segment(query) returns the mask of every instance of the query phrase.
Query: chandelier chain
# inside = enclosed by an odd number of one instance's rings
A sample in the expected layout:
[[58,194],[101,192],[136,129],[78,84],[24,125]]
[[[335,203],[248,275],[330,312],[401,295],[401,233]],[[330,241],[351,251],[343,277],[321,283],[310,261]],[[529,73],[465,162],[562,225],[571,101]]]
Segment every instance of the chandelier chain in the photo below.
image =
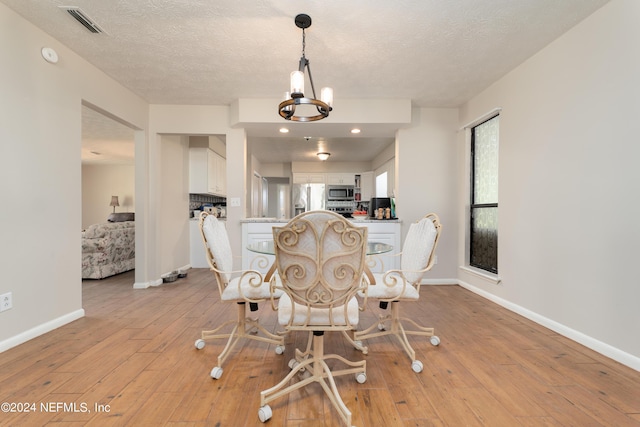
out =
[[305,30],[303,27],[302,32],[302,57],[305,57],[306,38],[306,36]]

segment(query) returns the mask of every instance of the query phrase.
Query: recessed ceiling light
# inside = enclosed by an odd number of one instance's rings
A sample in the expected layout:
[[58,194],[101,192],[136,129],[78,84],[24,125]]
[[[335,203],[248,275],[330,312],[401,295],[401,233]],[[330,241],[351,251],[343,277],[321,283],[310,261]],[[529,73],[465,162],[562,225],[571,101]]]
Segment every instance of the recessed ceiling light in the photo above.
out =
[[358,128],[355,128],[351,130],[352,135],[353,134],[357,134],[361,132],[362,131]]
[[289,131],[289,129],[285,128],[280,128],[279,131],[281,133],[288,133]]

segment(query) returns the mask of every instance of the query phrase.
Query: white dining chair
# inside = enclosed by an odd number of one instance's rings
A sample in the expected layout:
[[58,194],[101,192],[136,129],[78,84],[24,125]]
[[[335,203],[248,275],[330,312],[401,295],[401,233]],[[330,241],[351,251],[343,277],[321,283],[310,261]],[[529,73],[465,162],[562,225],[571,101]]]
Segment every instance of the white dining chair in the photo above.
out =
[[[195,345],[197,349],[203,349],[207,340],[216,339],[227,339],[226,345],[218,357],[218,364],[210,372],[211,378],[218,379],[223,375],[223,364],[238,342],[245,339],[263,342],[275,345],[275,353],[284,354],[284,337],[269,331],[260,324],[258,318],[250,318],[247,312],[247,305],[251,313],[257,311],[259,303],[281,296],[281,291],[271,293],[269,283],[264,281],[264,277],[256,270],[242,270],[234,271],[232,266],[233,260],[230,244],[224,223],[206,212],[201,212],[199,220],[200,230],[205,249],[207,261],[217,283],[219,293],[222,301],[237,304],[237,315],[235,319],[227,321],[218,326],[214,329],[202,331],[200,339],[196,340]],[[231,330],[227,332],[221,332],[226,328]]]
[[[330,211],[310,211],[297,216],[284,226],[273,228],[275,256],[280,283],[272,279],[272,290],[284,292],[278,301],[273,301],[274,308],[278,311],[278,322],[287,331],[306,331],[312,335],[312,344],[304,351],[296,349],[294,358],[288,363],[291,370],[277,385],[261,392],[261,406],[258,414],[261,421],[265,422],[272,417],[270,402],[302,388],[312,383],[319,383],[330,401],[346,425],[350,426],[352,415],[340,396],[334,380],[336,376],[352,374],[359,383],[366,382],[366,360],[350,361],[338,354],[329,354],[324,352],[324,333],[330,331],[346,332],[358,326],[360,309],[356,293],[367,285],[362,280],[366,257],[367,228],[355,226],[343,217]],[[301,378],[289,385],[290,381],[299,373]]]
[[[428,337],[432,345],[437,346],[441,341],[434,333],[434,328],[422,326],[412,319],[407,317],[401,317],[400,308],[400,301],[418,301],[420,296],[420,283],[425,273],[431,269],[435,262],[435,253],[442,227],[438,216],[434,213],[429,213],[417,222],[411,224],[402,248],[400,269],[392,269],[382,273],[373,273],[374,284],[370,284],[365,290],[359,293],[365,300],[372,299],[379,300],[381,308],[390,310],[389,314],[379,316],[378,321],[363,331],[355,331],[354,340],[359,341],[389,335],[396,337],[411,360],[411,367],[416,372],[420,372],[424,369],[422,362],[416,359],[416,354],[408,339],[410,335]],[[414,329],[407,329],[408,325],[412,325]]]

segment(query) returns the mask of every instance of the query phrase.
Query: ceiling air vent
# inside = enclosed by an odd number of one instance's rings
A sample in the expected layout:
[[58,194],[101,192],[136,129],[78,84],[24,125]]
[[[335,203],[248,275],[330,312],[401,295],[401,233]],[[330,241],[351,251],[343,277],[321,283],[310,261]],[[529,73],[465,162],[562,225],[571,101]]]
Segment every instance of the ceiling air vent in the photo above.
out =
[[62,9],[65,10],[76,20],[80,23],[88,30],[93,33],[103,33],[104,31],[90,18],[78,7],[74,6],[58,6]]

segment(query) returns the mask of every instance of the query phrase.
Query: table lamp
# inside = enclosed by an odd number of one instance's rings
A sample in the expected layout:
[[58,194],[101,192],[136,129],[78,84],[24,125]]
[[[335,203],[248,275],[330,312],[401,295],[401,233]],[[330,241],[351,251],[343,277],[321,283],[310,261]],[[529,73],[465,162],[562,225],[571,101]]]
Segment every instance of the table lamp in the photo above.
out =
[[113,208],[113,213],[115,213],[115,207],[120,205],[119,204],[118,196],[111,196],[111,199],[110,206],[114,207]]

